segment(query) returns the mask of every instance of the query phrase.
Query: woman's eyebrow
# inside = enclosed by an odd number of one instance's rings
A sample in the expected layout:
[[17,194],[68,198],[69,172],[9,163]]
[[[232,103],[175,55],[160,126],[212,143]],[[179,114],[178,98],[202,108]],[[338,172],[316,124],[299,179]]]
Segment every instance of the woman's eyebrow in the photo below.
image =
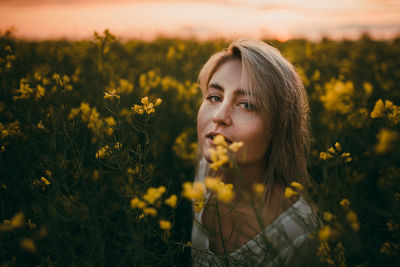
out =
[[224,91],[224,88],[220,85],[216,83],[210,83],[208,87],[208,89],[212,89],[210,88],[216,89],[222,91]]
[[[220,85],[216,83],[210,83],[208,87],[208,89],[214,89],[224,92],[224,88]],[[238,88],[240,89],[235,90],[234,94],[237,95],[248,95],[248,94],[244,89]]]

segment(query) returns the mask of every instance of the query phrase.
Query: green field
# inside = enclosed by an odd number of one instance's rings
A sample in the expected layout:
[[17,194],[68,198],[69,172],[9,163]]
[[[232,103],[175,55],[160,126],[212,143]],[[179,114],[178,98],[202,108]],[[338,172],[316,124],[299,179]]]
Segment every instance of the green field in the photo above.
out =
[[[86,41],[48,41],[36,42],[15,39],[8,31],[0,36],[0,266],[184,266],[188,265],[192,214],[190,202],[181,195],[183,182],[193,181],[196,153],[196,117],[202,94],[197,85],[197,74],[210,55],[226,47],[230,42],[226,40],[199,41],[161,38],[151,42],[136,40],[122,42],[106,31]],[[318,211],[325,224],[315,234],[315,239],[321,244],[315,252],[315,266],[400,266],[400,77],[400,39],[377,41],[365,35],[355,41],[334,41],[327,39],[315,42],[299,39],[282,42],[271,40],[265,41],[278,48],[287,59],[294,64],[306,87],[311,107],[311,124],[313,135],[310,170],[312,182],[305,186],[318,206]],[[160,196],[143,208],[131,208],[131,199],[142,199],[148,188],[160,188]],[[178,205],[164,201],[175,193]],[[171,230],[168,224],[160,225],[160,220],[171,222]]]

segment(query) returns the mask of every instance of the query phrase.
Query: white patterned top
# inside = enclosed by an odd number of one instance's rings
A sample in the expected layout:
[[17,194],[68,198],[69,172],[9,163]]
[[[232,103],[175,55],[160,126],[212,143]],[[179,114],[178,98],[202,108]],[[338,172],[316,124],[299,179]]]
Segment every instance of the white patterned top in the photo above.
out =
[[[230,253],[225,255],[218,255],[209,250],[209,240],[201,221],[203,210],[194,214],[192,233],[192,254],[193,266],[274,266],[301,266],[304,264],[299,260],[304,260],[306,254],[313,250],[314,241],[309,234],[316,228],[317,222],[315,214],[307,202],[301,198],[275,219],[272,223],[241,247]],[[200,171],[194,181],[200,181],[204,179],[204,175]]]

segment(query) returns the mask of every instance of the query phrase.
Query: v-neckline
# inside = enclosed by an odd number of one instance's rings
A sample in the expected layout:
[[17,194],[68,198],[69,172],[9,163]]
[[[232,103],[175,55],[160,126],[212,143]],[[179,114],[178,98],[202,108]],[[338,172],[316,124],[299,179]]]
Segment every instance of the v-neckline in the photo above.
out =
[[[246,248],[251,246],[260,235],[270,231],[270,229],[284,219],[284,217],[294,209],[296,209],[302,204],[304,200],[301,196],[299,199],[288,208],[284,211],[271,222],[271,223],[240,247],[226,254],[230,256],[237,254],[241,254],[239,252]],[[208,247],[207,250],[213,255],[218,257],[223,255],[216,254],[216,253],[210,250],[209,245],[209,237],[206,235]],[[200,211],[200,223],[204,228],[203,219],[204,208]],[[207,197],[203,207],[207,204],[210,194],[208,192]]]

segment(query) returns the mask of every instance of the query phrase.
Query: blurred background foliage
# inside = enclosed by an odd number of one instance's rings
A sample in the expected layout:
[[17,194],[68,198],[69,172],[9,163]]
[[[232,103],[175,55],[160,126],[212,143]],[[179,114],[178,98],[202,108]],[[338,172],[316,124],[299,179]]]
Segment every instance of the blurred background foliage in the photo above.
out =
[[[136,40],[122,42],[107,30],[88,41],[28,41],[15,39],[10,31],[0,35],[0,261],[3,266],[99,265],[104,266],[186,266],[188,262],[188,243],[192,218],[190,203],[180,197],[183,182],[193,180],[196,151],[196,114],[202,98],[196,81],[200,68],[211,55],[230,44],[227,40],[202,41],[160,38],[151,42]],[[310,172],[313,180],[308,187],[325,225],[315,237],[321,242],[315,266],[371,266],[400,264],[400,159],[399,148],[400,94],[400,39],[377,41],[364,34],[358,41],[334,41],[326,38],[318,42],[297,39],[284,42],[269,40],[295,66],[302,78],[310,98],[313,138]],[[152,216],[130,206],[131,199],[143,196],[149,187],[165,186],[165,192],[153,205],[157,214]],[[159,97],[163,102],[151,113],[140,114],[130,107],[145,104],[141,101],[146,95],[153,104]],[[162,202],[173,194],[178,195],[178,204],[169,206]],[[160,219],[171,221],[171,230],[159,226]],[[103,97],[113,91],[115,96]]]

